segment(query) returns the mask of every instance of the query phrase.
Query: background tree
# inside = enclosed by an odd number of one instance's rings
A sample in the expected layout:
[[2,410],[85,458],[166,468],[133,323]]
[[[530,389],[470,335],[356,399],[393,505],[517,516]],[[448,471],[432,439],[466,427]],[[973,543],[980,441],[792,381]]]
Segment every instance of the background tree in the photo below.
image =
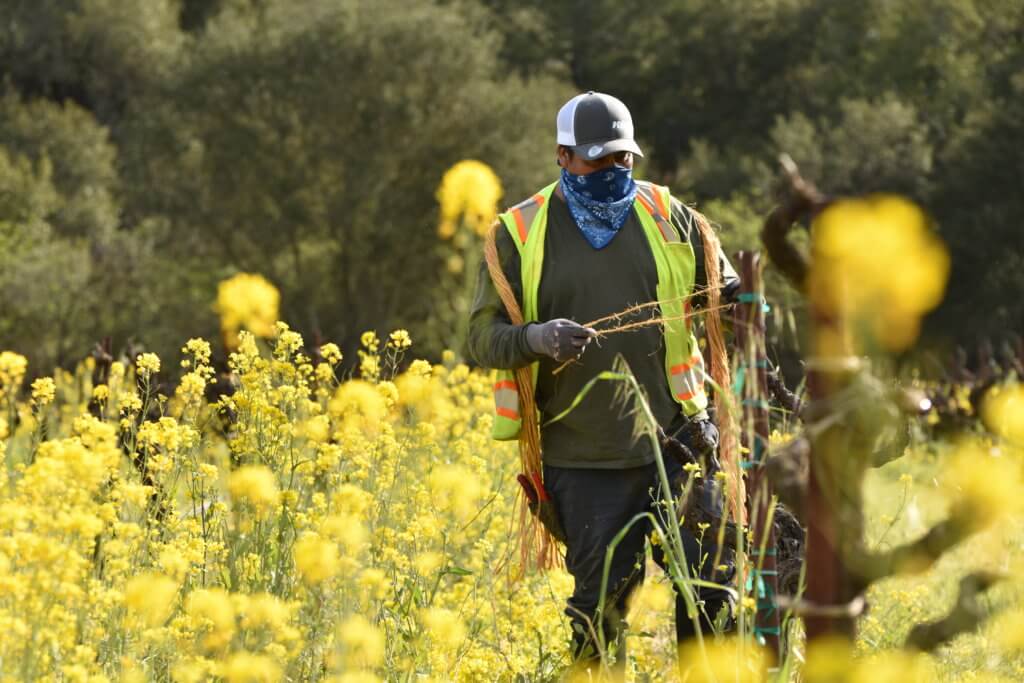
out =
[[[435,190],[445,169],[461,159],[481,159],[496,170],[511,204],[551,179],[553,113],[571,94],[588,88],[616,93],[631,107],[647,155],[637,173],[672,187],[721,223],[726,248],[755,247],[759,219],[773,204],[776,154],[786,150],[829,194],[885,190],[906,193],[930,212],[952,250],[954,269],[947,301],[928,321],[927,342],[940,346],[1024,328],[1019,225],[1024,216],[1019,194],[1024,6],[1003,0],[923,0],[826,3],[809,0],[675,0],[629,6],[609,0],[442,0],[406,3],[359,0],[15,0],[0,7],[0,177],[4,308],[0,320],[5,346],[34,354],[34,368],[80,356],[97,338],[113,333],[120,344],[132,337],[164,354],[176,351],[169,340],[217,333],[213,303],[217,282],[237,272],[259,272],[282,290],[282,315],[298,328],[338,340],[351,351],[362,329],[406,327],[436,354],[443,344],[428,323],[456,275],[437,246]],[[793,294],[769,271],[775,341],[791,345]]]

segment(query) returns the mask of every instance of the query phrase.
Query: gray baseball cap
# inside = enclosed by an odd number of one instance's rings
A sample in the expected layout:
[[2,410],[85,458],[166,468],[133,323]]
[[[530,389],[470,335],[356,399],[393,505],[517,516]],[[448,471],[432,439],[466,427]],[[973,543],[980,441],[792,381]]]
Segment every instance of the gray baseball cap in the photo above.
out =
[[643,153],[635,142],[633,122],[628,108],[618,99],[610,95],[589,91],[571,98],[559,111],[557,117],[557,143],[571,148],[586,159],[591,160],[619,152],[629,151],[643,158]]

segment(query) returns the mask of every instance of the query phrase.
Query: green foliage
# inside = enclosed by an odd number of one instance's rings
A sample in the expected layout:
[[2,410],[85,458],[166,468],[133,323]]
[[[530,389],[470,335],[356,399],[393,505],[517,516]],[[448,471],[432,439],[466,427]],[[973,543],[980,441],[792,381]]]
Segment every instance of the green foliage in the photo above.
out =
[[930,323],[933,330],[943,332],[965,324],[976,328],[965,332],[1021,331],[1024,327],[1024,306],[1020,294],[1024,289],[1024,255],[1020,227],[1024,214],[1024,198],[1021,194],[1019,180],[1023,167],[1020,154],[1024,140],[1024,48],[1015,57],[1017,71],[1010,85],[1010,93],[977,113],[947,149],[941,160],[944,191],[935,200],[943,237],[951,246],[954,254],[952,280],[954,289],[947,304]]
[[876,191],[898,192],[918,197],[926,197],[932,162],[932,150],[927,140],[927,131],[919,121],[914,108],[890,96],[875,101],[859,100],[841,100],[839,117],[836,121],[820,120],[814,125],[799,113],[787,120],[780,120],[772,130],[772,141],[779,150],[787,150],[808,177],[820,179],[823,189],[839,194],[857,194]]
[[108,130],[97,125],[91,113],[70,102],[60,105],[44,100],[23,102],[16,94],[9,93],[0,99],[0,139],[9,153],[52,169],[52,181],[58,205],[45,213],[51,217],[53,227],[60,236],[97,237],[110,234],[117,226],[119,209],[117,198],[119,180],[116,164],[116,150],[109,140]]
[[114,121],[129,98],[165,79],[181,55],[183,35],[178,29],[178,0],[9,0],[0,9],[0,64],[4,65],[5,76],[25,95],[60,100],[71,99],[88,108],[104,122]]
[[[548,77],[525,81],[501,74],[494,48],[499,40],[480,26],[480,12],[426,4],[396,12],[394,6],[364,1],[157,4],[136,15],[118,3],[84,1],[40,8],[46,22],[20,4],[3,9],[15,29],[0,40],[19,68],[8,74],[14,87],[28,97],[7,96],[0,131],[23,184],[33,180],[39,197],[53,206],[28,212],[63,236],[84,238],[61,246],[77,279],[54,285],[79,310],[83,291],[97,288],[97,252],[146,251],[145,288],[128,278],[128,263],[102,274],[121,277],[123,293],[108,301],[114,321],[91,312],[88,332],[60,327],[80,354],[96,338],[112,332],[124,343],[133,325],[145,343],[163,352],[162,338],[215,333],[211,305],[218,280],[238,270],[261,272],[283,290],[283,315],[306,330],[338,339],[351,349],[362,330],[382,325],[423,329],[432,315],[432,295],[449,275],[437,247],[435,189],[444,170],[461,158],[485,158],[506,181],[507,202],[517,201],[547,179],[536,157],[551,154],[549,115],[572,91]],[[77,41],[103,29],[124,34],[95,54],[79,50]],[[24,303],[40,321],[55,320],[56,312],[33,299]],[[31,339],[13,330],[28,329],[11,317],[11,346],[24,349]],[[116,95],[98,77],[104,74],[122,84]],[[36,349],[42,366],[61,355]],[[24,265],[19,279],[44,277]],[[29,56],[26,40],[43,46]],[[72,48],[60,52],[64,32]],[[182,34],[178,20],[193,32]]]
[[[1024,216],[1018,185],[1024,73],[1020,7],[1000,0],[924,0],[824,3],[813,0],[668,0],[636,6],[608,0],[447,0],[386,4],[367,0],[13,0],[0,6],[0,238],[4,307],[0,329],[8,346],[34,352],[33,368],[80,354],[107,333],[121,345],[137,332],[154,351],[171,352],[163,340],[216,333],[212,304],[217,281],[240,270],[261,272],[282,289],[283,315],[302,330],[340,340],[350,352],[366,327],[408,327],[431,354],[447,343],[432,324],[438,302],[462,275],[450,272],[437,241],[435,189],[444,170],[462,158],[489,162],[505,183],[505,204],[516,202],[552,178],[553,116],[559,105],[579,88],[614,92],[631,107],[647,157],[638,170],[645,178],[668,183],[721,224],[727,249],[756,247],[760,222],[773,203],[776,155],[785,150],[828,193],[895,191],[909,194],[930,209],[954,254],[954,276],[946,305],[928,322],[934,339],[962,339],[1024,327],[1022,259],[1017,228]],[[769,272],[773,301],[785,311],[790,295]]]
[[261,272],[282,289],[284,311],[291,322],[352,345],[363,330],[379,325],[421,328],[431,315],[431,295],[446,270],[435,249],[437,208],[434,192],[444,170],[462,157],[486,159],[506,179],[511,200],[532,191],[542,180],[534,159],[552,146],[544,140],[550,113],[568,92],[553,84],[498,77],[492,38],[455,12],[426,5],[399,13],[373,2],[271,2],[264,5],[265,18],[254,22],[251,15],[233,9],[211,19],[189,70],[156,102],[141,102],[124,134],[136,152],[125,163],[138,182],[126,202],[134,214],[165,216],[174,226],[175,239],[189,246],[194,276],[209,287],[230,268]]
[[152,259],[143,230],[128,232],[118,229],[120,207],[117,201],[118,174],[115,163],[116,151],[92,115],[71,102],[61,105],[43,100],[24,102],[11,93],[0,100],[0,170],[0,296],[6,304],[0,320],[0,336],[10,348],[56,363],[80,357],[100,335],[113,334],[127,340],[135,325],[150,322],[137,316],[137,301],[152,293],[148,267]]
[[[1024,305],[1014,293],[1024,287],[1018,226],[1024,217],[1019,198],[1020,103],[1024,14],[1019,3],[996,0],[930,0],[834,2],[811,0],[666,0],[636,8],[607,0],[548,3],[537,0],[483,0],[506,38],[501,54],[510,70],[520,73],[566,73],[579,88],[614,92],[631,107],[641,141],[649,151],[645,175],[672,184],[677,191],[700,200],[714,199],[750,207],[754,215],[763,216],[772,207],[776,156],[787,151],[807,175],[831,194],[859,194],[882,190],[908,194],[929,209],[953,251],[954,273],[947,301],[930,323],[931,341],[974,341],[979,336],[1024,332]],[[747,240],[742,238],[723,237],[726,244]]]

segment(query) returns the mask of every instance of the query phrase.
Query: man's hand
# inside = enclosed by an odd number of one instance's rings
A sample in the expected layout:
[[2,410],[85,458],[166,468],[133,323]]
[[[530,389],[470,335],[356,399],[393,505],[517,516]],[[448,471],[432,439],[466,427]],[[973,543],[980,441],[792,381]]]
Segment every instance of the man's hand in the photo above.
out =
[[542,323],[530,323],[527,328],[526,335],[527,343],[533,352],[550,357],[557,361],[562,362],[576,359],[580,357],[588,344],[597,334],[594,329],[585,327],[573,321],[566,319],[555,319]]
[[682,430],[684,441],[696,457],[714,457],[718,444],[719,437],[718,428],[707,416],[703,416],[689,422]]
[[715,452],[719,444],[719,432],[715,424],[708,418],[707,413],[702,412],[690,420],[677,434],[677,438],[681,441],[698,457],[709,457],[715,460]]

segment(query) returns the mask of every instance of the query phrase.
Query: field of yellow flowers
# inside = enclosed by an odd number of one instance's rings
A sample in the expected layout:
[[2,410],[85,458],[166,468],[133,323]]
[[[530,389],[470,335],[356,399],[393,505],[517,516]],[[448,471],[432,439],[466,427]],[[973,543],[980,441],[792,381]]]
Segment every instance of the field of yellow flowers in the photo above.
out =
[[230,362],[240,388],[215,406],[203,399],[212,375],[209,344],[193,339],[183,348],[182,379],[171,397],[154,391],[163,360],[144,353],[133,363],[113,362],[107,385],[90,386],[91,359],[77,370],[34,381],[30,398],[20,402],[16,391],[27,369],[24,357],[0,354],[0,446],[5,462],[0,478],[0,669],[12,679],[231,681],[316,680],[333,674],[348,682],[427,675],[435,680],[507,678],[516,672],[542,679],[561,665],[563,642],[560,601],[571,587],[561,573],[531,577],[512,587],[498,568],[508,546],[514,453],[489,441],[488,378],[452,361],[434,366],[420,360],[393,376],[410,340],[400,331],[384,342],[365,334],[359,376],[341,382],[333,370],[342,359],[335,345],[321,348],[324,361],[314,367],[298,334],[279,324],[271,348],[244,331]]
[[[454,681],[523,681],[591,680],[587,672],[570,672],[564,602],[574,586],[565,571],[521,572],[517,565],[516,444],[491,441],[492,374],[463,365],[450,350],[436,364],[408,358],[412,342],[407,332],[364,333],[356,361],[345,363],[335,343],[313,348],[278,318],[279,292],[260,275],[241,273],[221,283],[217,303],[230,373],[215,373],[209,342],[191,338],[176,359],[143,353],[114,360],[94,355],[72,371],[31,368],[18,353],[0,353],[0,679],[28,681]],[[864,488],[868,548],[882,550],[919,537],[947,516],[970,520],[975,533],[929,569],[890,577],[871,586],[855,646],[825,640],[805,649],[797,623],[782,662],[771,662],[747,633],[707,638],[677,653],[672,635],[673,590],[655,566],[630,606],[626,681],[752,682],[772,679],[832,683],[1024,680],[1024,452],[1024,390],[1009,384],[990,391],[982,407],[961,399],[960,413],[981,413],[972,433],[945,440],[934,439],[926,422],[904,456],[869,472]],[[447,338],[464,311],[479,258],[476,240],[494,215],[501,185],[485,165],[462,161],[446,177],[438,194],[442,209],[439,233],[454,280],[451,309],[438,314],[438,338]],[[987,617],[982,626],[928,655],[903,648],[911,628],[949,613],[962,577],[980,569],[997,580],[973,605]],[[917,334],[917,308],[879,324],[900,347]],[[856,268],[878,268],[877,259],[842,260],[854,282],[876,281]],[[757,605],[746,586],[735,586],[740,613]],[[903,289],[880,298],[908,303]],[[828,254],[843,254],[849,245],[835,243]],[[860,288],[866,300],[882,296]]]
[[[238,390],[212,403],[203,397],[213,378],[209,343],[194,338],[183,347],[177,386],[168,396],[156,390],[166,362],[149,353],[111,365],[107,384],[92,385],[93,360],[32,382],[30,395],[18,395],[28,363],[9,351],[0,355],[0,613],[0,666],[5,680],[344,681],[403,680],[554,680],[567,668],[567,628],[561,612],[572,581],[560,570],[513,580],[510,571],[516,453],[490,440],[490,376],[458,363],[449,352],[441,363],[403,362],[412,340],[401,330],[384,340],[366,332],[355,377],[338,378],[341,352],[327,343],[315,365],[298,334],[280,322],[266,343],[243,330],[230,362]],[[923,576],[891,579],[873,588],[855,652],[825,646],[804,654],[796,641],[787,663],[790,677],[827,681],[1019,680],[1024,674],[1024,584],[1012,578],[1023,560],[1024,522],[1019,512],[1019,458],[991,439],[986,445],[921,447],[872,474],[868,487],[872,543],[879,547],[918,535],[943,514],[954,488],[998,521]],[[958,578],[975,566],[1002,569],[1009,578],[988,598],[998,615],[980,633],[960,638],[933,657],[897,650],[911,625],[948,612]],[[663,577],[653,576],[636,599],[631,617],[628,680],[674,680],[674,647],[669,644],[671,593]],[[766,662],[746,655],[739,664],[736,642],[708,640],[702,652],[682,655],[704,663],[685,680],[761,680]],[[1005,417],[1017,414],[1019,393],[1003,407]]]

